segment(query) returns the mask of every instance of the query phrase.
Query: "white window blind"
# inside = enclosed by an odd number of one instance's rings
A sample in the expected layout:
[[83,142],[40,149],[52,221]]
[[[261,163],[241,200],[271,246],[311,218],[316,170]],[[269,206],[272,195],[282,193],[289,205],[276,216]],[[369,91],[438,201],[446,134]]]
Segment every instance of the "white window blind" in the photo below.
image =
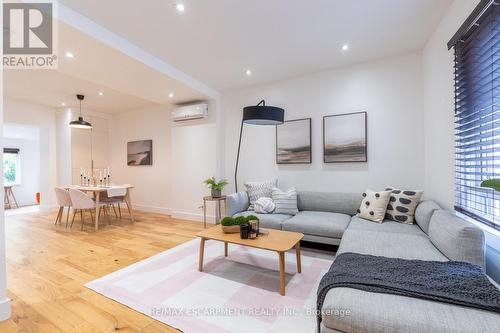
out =
[[468,28],[463,30],[461,34],[454,36],[455,74],[455,130],[456,202],[455,209],[495,228],[500,229],[500,194],[493,189],[480,187],[481,181],[500,177],[500,6],[492,1],[482,1],[483,8],[475,11],[475,19],[466,21]]

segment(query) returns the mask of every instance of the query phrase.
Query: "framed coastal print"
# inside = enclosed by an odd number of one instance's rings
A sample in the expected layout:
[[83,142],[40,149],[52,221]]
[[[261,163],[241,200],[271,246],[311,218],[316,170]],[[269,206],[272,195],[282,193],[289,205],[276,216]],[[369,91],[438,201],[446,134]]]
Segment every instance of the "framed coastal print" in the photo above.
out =
[[127,143],[127,165],[132,166],[137,166],[152,165],[152,140],[143,140],[139,141],[133,141]]
[[276,125],[276,160],[277,164],[305,164],[312,163],[311,134],[311,118],[306,118],[304,119],[299,119],[287,121],[280,125]]
[[323,154],[325,163],[363,162],[367,162],[367,112],[351,113],[327,116],[323,116]]

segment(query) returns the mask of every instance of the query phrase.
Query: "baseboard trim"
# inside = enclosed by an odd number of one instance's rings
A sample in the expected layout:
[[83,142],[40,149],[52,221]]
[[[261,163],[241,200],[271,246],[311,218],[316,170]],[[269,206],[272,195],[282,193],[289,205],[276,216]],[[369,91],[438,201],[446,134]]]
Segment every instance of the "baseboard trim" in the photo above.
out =
[[9,319],[11,316],[11,299],[5,298],[2,300],[0,300],[0,321],[3,321]]
[[39,211],[42,213],[49,213],[57,209],[59,209],[59,206],[55,205],[40,205],[39,207]]
[[[203,214],[194,213],[179,211],[173,211],[172,210],[171,215],[173,218],[189,220],[194,221],[203,221]],[[215,216],[213,215],[207,215],[207,223],[215,224]]]
[[171,215],[172,210],[171,209],[171,208],[162,207],[146,205],[134,204],[132,206],[134,210],[137,210],[147,212],[163,214],[167,215]]

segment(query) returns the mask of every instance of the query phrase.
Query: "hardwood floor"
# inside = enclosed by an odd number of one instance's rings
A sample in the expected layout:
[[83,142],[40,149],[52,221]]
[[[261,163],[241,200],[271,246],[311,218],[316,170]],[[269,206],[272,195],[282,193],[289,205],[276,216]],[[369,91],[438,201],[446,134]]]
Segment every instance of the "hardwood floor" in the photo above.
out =
[[132,223],[127,220],[112,220],[112,225],[108,226],[103,223],[98,232],[94,232],[89,216],[84,231],[80,231],[80,219],[76,220],[72,230],[66,230],[63,225],[54,226],[56,213],[43,215],[39,214],[19,215],[6,217],[7,277],[8,296],[12,298],[12,316],[10,320],[0,323],[0,333],[21,332],[42,332],[53,333],[64,332],[87,333],[120,331],[125,332],[161,333],[178,331],[84,287],[87,282],[146,258],[194,238],[196,233],[204,228],[202,223],[179,220],[158,214],[135,212],[136,221]]

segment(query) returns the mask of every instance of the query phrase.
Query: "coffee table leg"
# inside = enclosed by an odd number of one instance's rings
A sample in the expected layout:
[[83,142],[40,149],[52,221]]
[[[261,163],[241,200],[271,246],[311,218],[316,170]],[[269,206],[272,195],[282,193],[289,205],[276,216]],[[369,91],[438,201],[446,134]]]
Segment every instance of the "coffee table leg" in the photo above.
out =
[[228,255],[228,243],[226,242],[224,242],[224,254],[226,258]]
[[296,245],[295,247],[296,251],[297,270],[298,273],[301,273],[301,259],[300,244],[300,240]]
[[279,264],[280,284],[280,294],[284,296],[285,294],[285,252],[278,252],[279,256]]
[[200,243],[199,261],[199,271],[201,272],[203,268],[203,263],[204,249],[205,239],[203,238],[201,238]]

